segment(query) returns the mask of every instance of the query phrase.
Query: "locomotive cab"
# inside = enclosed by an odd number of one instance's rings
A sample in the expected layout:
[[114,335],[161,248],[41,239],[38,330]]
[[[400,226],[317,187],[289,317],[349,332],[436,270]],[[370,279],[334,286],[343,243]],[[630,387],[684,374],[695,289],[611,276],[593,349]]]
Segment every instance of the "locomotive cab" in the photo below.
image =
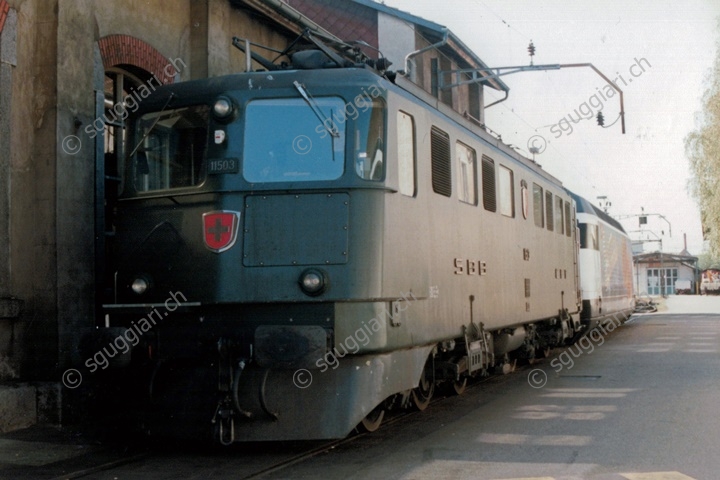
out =
[[[116,208],[112,296],[105,305],[106,325],[113,333],[134,332],[131,366],[144,374],[147,384],[130,391],[151,405],[153,424],[167,415],[164,434],[197,422],[200,430],[212,420],[221,443],[235,440],[236,416],[261,427],[238,439],[341,438],[390,394],[416,386],[430,346],[389,353],[386,309],[400,294],[388,298],[382,283],[384,197],[396,190],[389,183],[386,165],[386,80],[364,69],[323,70],[249,73],[159,88],[130,120],[124,179]],[[177,415],[177,392],[189,384],[198,385],[192,410],[201,420]],[[371,373],[405,364],[409,373],[389,381]],[[302,415],[318,403],[325,406],[309,429]],[[312,388],[304,390],[302,372],[332,370],[314,378]],[[338,355],[330,354],[340,341],[347,357],[339,369]],[[277,434],[278,410],[292,417]],[[350,396],[353,391],[374,392],[359,404]],[[337,421],[320,421],[329,414]]]

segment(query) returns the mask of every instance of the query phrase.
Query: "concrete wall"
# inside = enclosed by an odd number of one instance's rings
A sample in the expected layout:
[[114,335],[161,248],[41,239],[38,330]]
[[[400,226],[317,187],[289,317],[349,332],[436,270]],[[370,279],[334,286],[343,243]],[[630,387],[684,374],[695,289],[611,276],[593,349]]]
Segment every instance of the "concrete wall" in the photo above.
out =
[[[245,56],[243,52],[232,46],[231,40],[233,36],[250,39],[256,43],[278,49],[284,49],[295,36],[289,37],[270,27],[267,23],[258,21],[252,16],[240,10],[233,8],[227,0],[209,0],[209,22],[212,27],[209,32],[208,45],[209,56],[208,76],[212,77],[245,71]],[[259,54],[272,59],[277,54],[253,47]],[[254,63],[253,68],[262,68],[259,64]]]
[[[89,3],[87,11],[92,13],[90,20],[86,11],[81,21],[94,24],[94,35],[86,39],[94,41],[111,34],[125,34],[139,39],[151,45],[167,58],[182,58],[187,65],[191,65],[191,47],[190,43],[191,31],[201,28],[202,16],[191,18],[191,0],[174,0],[170,3],[165,0],[124,0],[120,2],[115,0],[97,0]],[[192,72],[189,68],[181,72],[181,80],[191,79]],[[61,0],[61,2],[78,3],[78,0]],[[205,2],[200,0],[200,10]],[[197,56],[203,52],[196,52]],[[193,13],[198,14],[196,9]]]
[[[15,296],[24,302],[21,317],[12,320],[0,319],[0,381],[45,378],[53,374],[57,363],[57,322],[55,212],[56,167],[55,146],[56,95],[55,91],[57,23],[54,0],[9,1],[11,15],[6,22],[2,34],[2,104],[0,116],[6,126],[0,132],[5,177],[3,181],[7,193],[0,200],[4,205],[9,243],[4,245],[0,266],[5,272],[2,281],[2,296]],[[10,36],[14,37],[16,52],[14,61],[7,61]]]
[[14,323],[19,313],[20,302],[12,298],[10,281],[11,265],[10,235],[11,177],[11,154],[12,94],[14,70],[17,64],[17,48],[16,44],[17,28],[17,11],[10,9],[8,3],[0,4],[0,380],[17,376],[16,369],[18,365],[17,358],[12,358],[11,349],[13,342]]

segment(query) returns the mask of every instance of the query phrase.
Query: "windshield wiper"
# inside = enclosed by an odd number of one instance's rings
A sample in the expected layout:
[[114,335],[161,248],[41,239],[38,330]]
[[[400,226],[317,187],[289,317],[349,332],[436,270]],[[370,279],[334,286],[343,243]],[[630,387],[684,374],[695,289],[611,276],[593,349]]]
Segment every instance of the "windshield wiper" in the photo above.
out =
[[293,83],[295,87],[312,110],[321,122],[330,135],[335,138],[339,138],[340,134],[337,128],[331,119],[330,119],[321,111],[316,102],[309,94],[303,85],[301,85],[298,81],[294,81]]

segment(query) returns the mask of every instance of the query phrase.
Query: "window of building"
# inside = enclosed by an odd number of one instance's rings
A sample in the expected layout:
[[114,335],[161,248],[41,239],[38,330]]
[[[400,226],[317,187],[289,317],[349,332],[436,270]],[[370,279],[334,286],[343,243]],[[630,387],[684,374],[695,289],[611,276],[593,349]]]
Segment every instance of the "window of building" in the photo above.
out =
[[678,272],[678,268],[649,268],[647,271],[647,291],[649,295],[667,295],[675,293],[675,283],[677,280]]
[[105,169],[105,178],[113,181],[116,185],[106,187],[106,195],[113,200],[122,190],[121,175],[124,171],[125,149],[127,134],[125,121],[130,113],[138,109],[136,95],[131,95],[145,82],[137,75],[149,76],[150,74],[136,67],[137,74],[113,66],[105,71],[104,84],[104,116],[93,123],[96,134],[102,134],[104,139]]
[[432,186],[434,192],[444,196],[450,197],[452,190],[450,152],[450,146],[449,135],[445,132],[433,126],[431,132],[431,156],[432,178]]
[[439,96],[439,81],[440,69],[439,62],[438,58],[432,58],[430,61],[431,77],[431,81],[430,92],[433,97],[438,98]]
[[482,161],[482,174],[483,196],[483,205],[486,210],[494,212],[497,210],[496,190],[495,179],[495,165],[493,160],[483,154]]
[[533,182],[533,209],[534,221],[535,225],[541,228],[545,227],[544,226],[543,203],[543,188]]
[[398,111],[397,122],[398,167],[398,173],[399,189],[400,193],[407,196],[414,197],[416,193],[415,158],[415,147],[414,120],[412,116],[402,111]]
[[499,173],[499,190],[500,212],[503,216],[511,217],[515,217],[514,204],[514,198],[513,171],[500,164]]
[[458,185],[458,196],[460,201],[473,205],[477,205],[477,181],[476,154],[475,150],[457,141],[456,146],[456,150]]

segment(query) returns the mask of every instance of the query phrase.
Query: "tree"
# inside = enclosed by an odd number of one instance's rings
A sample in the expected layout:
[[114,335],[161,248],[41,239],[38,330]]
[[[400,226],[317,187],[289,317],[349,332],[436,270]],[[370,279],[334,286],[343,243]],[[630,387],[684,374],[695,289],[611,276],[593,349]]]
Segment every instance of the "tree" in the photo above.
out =
[[687,155],[690,162],[692,176],[690,182],[691,192],[699,203],[704,235],[709,244],[710,254],[715,258],[720,258],[720,42],[713,70],[709,79],[709,86],[704,93],[703,98],[704,107],[699,119],[699,127],[688,135],[685,139],[685,146]]
[[698,269],[701,271],[712,268],[713,269],[720,269],[720,261],[717,257],[713,257],[710,253],[704,253],[699,255],[698,256]]

